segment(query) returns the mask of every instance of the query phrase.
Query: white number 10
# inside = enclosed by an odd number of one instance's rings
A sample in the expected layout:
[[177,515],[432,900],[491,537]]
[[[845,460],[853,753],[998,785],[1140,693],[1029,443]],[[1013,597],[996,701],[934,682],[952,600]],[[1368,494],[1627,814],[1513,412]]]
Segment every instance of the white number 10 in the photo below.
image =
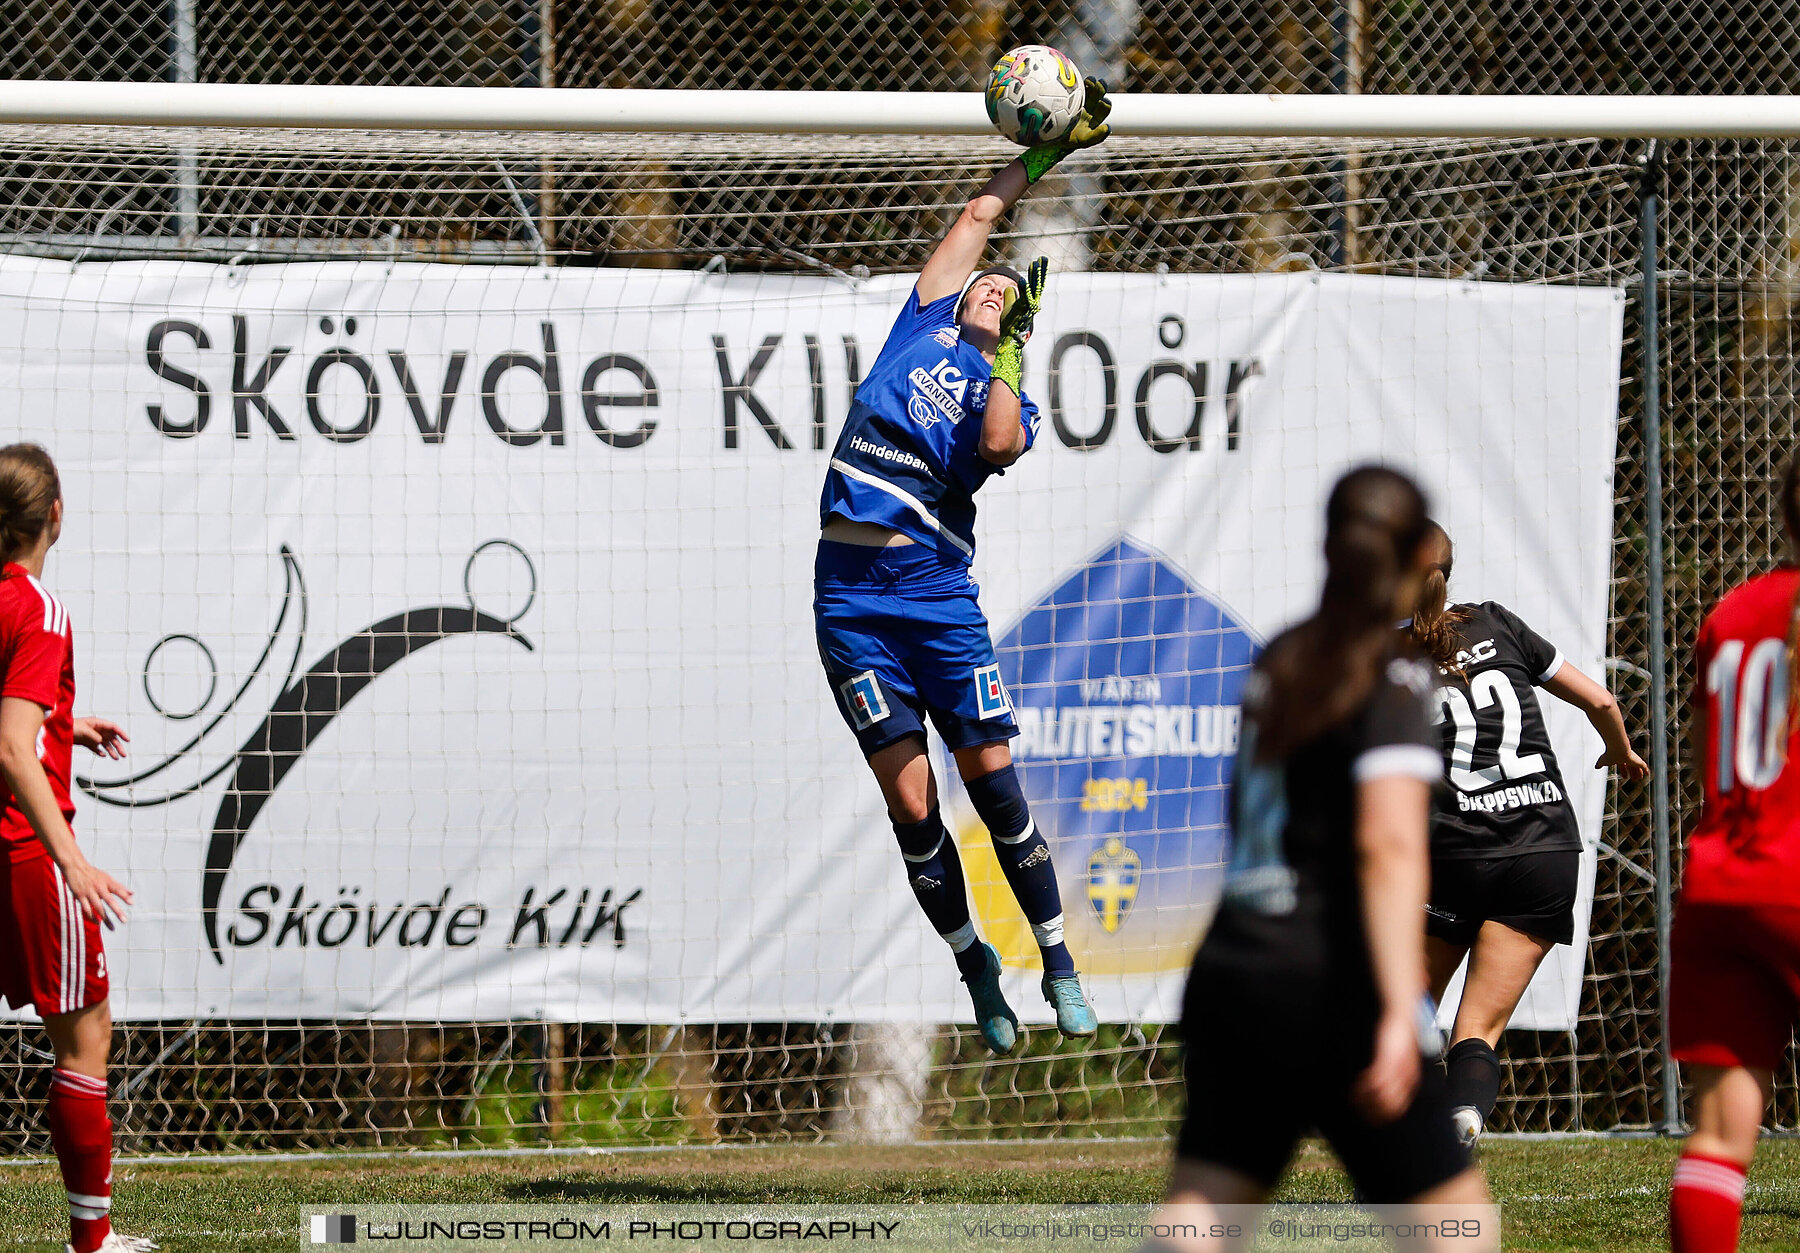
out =
[[1746,661],[1744,641],[1730,640],[1722,644],[1707,672],[1707,687],[1718,712],[1717,725],[1716,784],[1721,795],[1740,783],[1751,790],[1765,790],[1777,780],[1784,764],[1788,713],[1789,674],[1785,640],[1764,638],[1751,648]]

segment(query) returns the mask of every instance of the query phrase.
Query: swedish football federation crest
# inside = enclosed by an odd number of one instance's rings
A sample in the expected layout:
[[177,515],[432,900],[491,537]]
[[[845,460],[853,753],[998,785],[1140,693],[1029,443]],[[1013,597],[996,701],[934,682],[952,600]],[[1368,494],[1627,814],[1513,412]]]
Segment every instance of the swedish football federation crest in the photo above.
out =
[[1139,875],[1141,870],[1141,858],[1118,837],[1110,837],[1088,859],[1088,900],[1105,932],[1112,933],[1119,929],[1136,898]]
[[[1217,904],[1228,848],[1228,789],[1239,733],[1241,692],[1259,645],[1242,621],[1159,552],[1123,536],[1068,574],[997,640],[998,678],[1020,728],[1011,751],[1035,821],[1051,846],[1064,904],[1065,937],[1082,970],[1095,974],[1152,973],[1184,969]],[[1036,946],[998,867],[985,833],[976,827],[959,831],[970,886],[986,934],[1009,964],[1030,967],[1037,963]]]

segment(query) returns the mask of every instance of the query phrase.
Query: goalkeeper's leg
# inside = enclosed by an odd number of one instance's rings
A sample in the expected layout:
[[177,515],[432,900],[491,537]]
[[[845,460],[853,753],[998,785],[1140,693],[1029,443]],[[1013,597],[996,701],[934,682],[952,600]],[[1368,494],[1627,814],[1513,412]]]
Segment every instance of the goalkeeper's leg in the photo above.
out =
[[1017,1019],[1001,992],[1001,962],[992,947],[979,941],[969,914],[966,889],[955,841],[943,827],[924,738],[924,722],[917,689],[895,651],[905,652],[907,623],[889,613],[884,592],[872,607],[859,597],[834,594],[822,586],[816,598],[820,652],[841,715],[858,740],[883,795],[905,862],[909,886],[935,929],[950,946],[969,989],[981,1035],[995,1052],[1010,1053],[1016,1043]]
[[1096,1018],[1088,1004],[1063,937],[1063,913],[1050,847],[1032,818],[1011,758],[1010,740],[1018,731],[988,628],[972,593],[962,598],[947,597],[929,606],[933,622],[911,642],[906,661],[923,705],[954,757],[973,806],[988,829],[999,864],[1037,940],[1045,972],[1041,987],[1046,1000],[1055,1008],[1059,1029],[1068,1036],[1091,1036],[1096,1030]]
[[934,928],[950,946],[964,982],[968,985],[978,1027],[989,1048],[1000,1054],[1010,1053],[1016,1044],[1017,1021],[1000,988],[1001,961],[992,947],[980,941],[971,919],[964,876],[955,840],[942,822],[937,793],[922,735],[909,735],[870,754],[868,761],[882,790],[905,864],[909,886]]
[[1046,974],[1072,974],[1076,967],[1063,939],[1064,917],[1049,845],[1033,820],[1005,742],[956,750],[955,757],[972,805],[989,831],[995,853],[1014,895],[1033,930]]
[[989,831],[995,853],[1013,893],[1032,928],[1041,956],[1044,970],[1043,989],[1045,997],[1056,1010],[1059,1028],[1066,1036],[1091,1036],[1096,1028],[1095,1018],[1086,1001],[1063,935],[1064,919],[1052,856],[1047,842],[1032,818],[1005,740],[955,750],[958,768],[973,805]]
[[963,870],[955,841],[943,823],[928,758],[920,738],[910,736],[875,753],[868,760],[882,788],[913,894],[934,928],[950,947],[964,978],[980,976],[987,962],[971,919]]

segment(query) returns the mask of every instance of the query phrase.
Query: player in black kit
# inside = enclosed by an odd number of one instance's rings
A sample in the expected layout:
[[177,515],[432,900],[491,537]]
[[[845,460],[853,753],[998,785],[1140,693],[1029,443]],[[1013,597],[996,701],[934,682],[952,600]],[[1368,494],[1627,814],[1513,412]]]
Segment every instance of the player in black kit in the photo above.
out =
[[1440,670],[1437,717],[1447,784],[1434,797],[1431,827],[1431,879],[1427,947],[1433,995],[1440,998],[1466,954],[1469,968],[1445,1060],[1458,1135],[1472,1145],[1497,1101],[1500,1075],[1495,1047],[1536,969],[1555,944],[1572,942],[1582,842],[1534,688],[1541,688],[1583,711],[1606,746],[1595,767],[1617,767],[1627,779],[1647,778],[1649,768],[1633,749],[1616,704],[1608,690],[1567,662],[1558,650],[1500,603],[1446,605],[1454,551],[1447,533],[1433,522],[1430,529],[1431,563],[1410,623],[1412,639]]
[[[1485,1204],[1487,1186],[1454,1133],[1442,1072],[1426,1063],[1428,1015],[1422,914],[1427,892],[1429,790],[1442,771],[1428,710],[1435,675],[1393,625],[1417,598],[1428,554],[1426,503],[1411,480],[1383,467],[1364,467],[1341,478],[1327,503],[1326,581],[1316,614],[1280,635],[1260,657],[1248,684],[1232,794],[1233,847],[1220,908],[1194,961],[1183,1009],[1187,1106],[1163,1216],[1171,1223],[1195,1224],[1199,1239],[1157,1238],[1166,1248],[1228,1249],[1239,1242],[1206,1237],[1216,1205],[1261,1203],[1277,1183],[1299,1139],[1315,1126],[1332,1144],[1368,1202]],[[1466,1250],[1496,1247],[1477,1238],[1455,1243]]]

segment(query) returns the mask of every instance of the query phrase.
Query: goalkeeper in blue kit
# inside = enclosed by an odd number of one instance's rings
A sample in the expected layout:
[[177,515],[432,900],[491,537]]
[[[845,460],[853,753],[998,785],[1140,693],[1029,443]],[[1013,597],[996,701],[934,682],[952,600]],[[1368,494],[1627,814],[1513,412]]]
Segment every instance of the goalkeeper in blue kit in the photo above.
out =
[[987,1046],[1002,1055],[1014,1049],[1018,1023],[999,986],[999,955],[975,933],[955,840],[944,825],[923,736],[929,718],[948,747],[1043,956],[1043,991],[1065,1036],[1091,1036],[1097,1027],[1063,937],[1063,915],[1049,846],[1032,819],[1009,752],[1017,727],[969,569],[974,553],[975,492],[1032,448],[1039,412],[1022,388],[1023,351],[1044,292],[1049,263],[1040,257],[1024,275],[1004,265],[988,266],[970,283],[998,218],[1067,153],[1104,141],[1110,107],[1103,84],[1089,78],[1085,112],[1067,137],[1029,149],[997,174],[970,200],[925,267],[855,398],[831,459],[821,499],[821,537],[815,569],[815,613],[819,647],[830,687],[881,788],[915,896],[933,927],[951,946]]

